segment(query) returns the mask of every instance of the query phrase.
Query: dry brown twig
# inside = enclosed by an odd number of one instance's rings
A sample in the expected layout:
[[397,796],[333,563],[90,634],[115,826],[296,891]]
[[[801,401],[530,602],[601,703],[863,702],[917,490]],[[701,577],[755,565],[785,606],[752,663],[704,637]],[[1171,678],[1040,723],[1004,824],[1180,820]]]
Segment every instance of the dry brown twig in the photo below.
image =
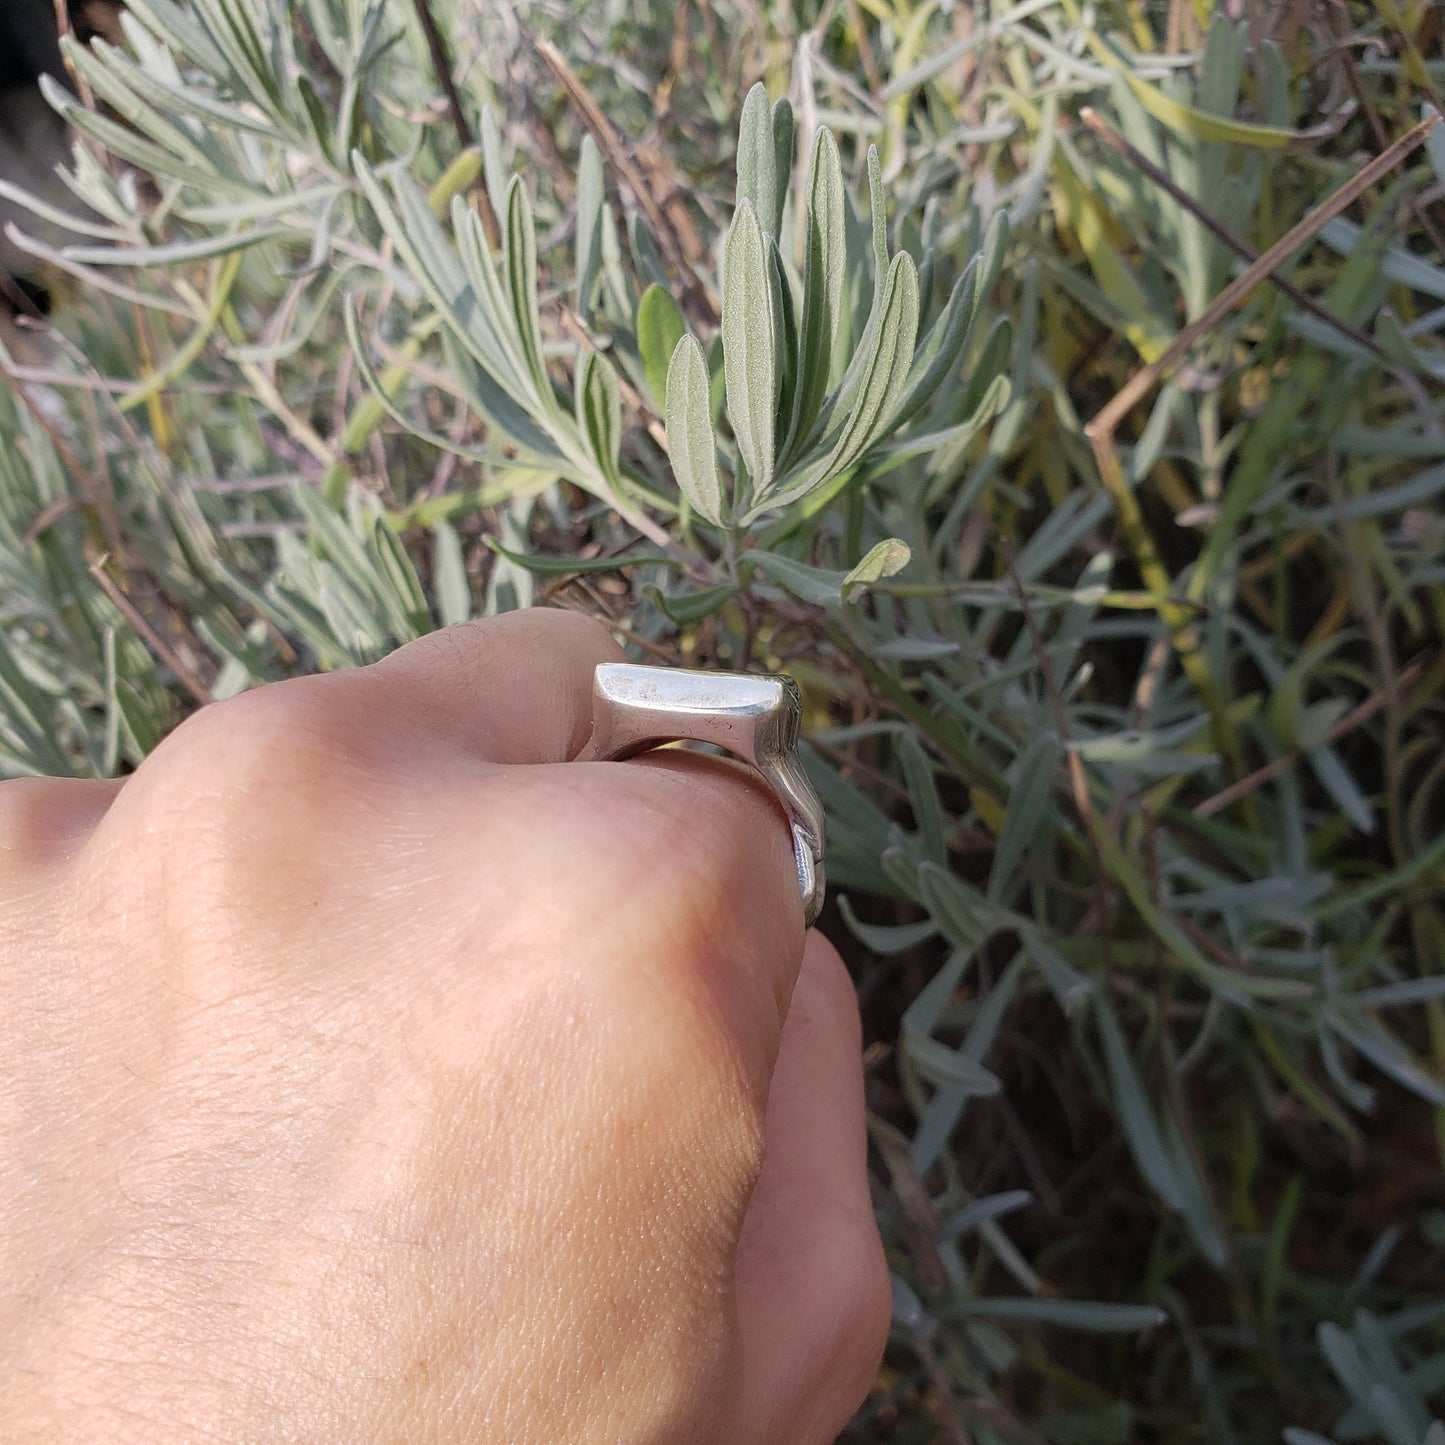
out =
[[648,180],[606,116],[556,46],[546,39],[538,38],[533,43],[593,136],[607,161],[626,185],[646,218],[669,263],[674,267],[681,281],[686,299],[707,323],[716,324],[720,314],[716,300],[697,272],[673,221],[659,202]]
[[1193,345],[1275,273],[1277,269],[1421,144],[1440,120],[1439,114],[1428,116],[1372,160],[1242,272],[1194,322],[1183,328],[1162,354],[1135,374],[1085,428],[1101,466],[1117,467],[1113,444],[1114,433],[1125,416],[1158,382],[1184,358]]
[[430,56],[435,73],[446,99],[451,120],[463,149],[472,149],[476,143],[475,134],[462,104],[451,69],[451,63],[445,44],[430,7],[430,0],[413,0],[414,7]]
[[106,571],[109,554],[102,554],[88,569],[107,597],[156,654],[169,668],[194,701],[203,706],[213,701],[210,689],[189,664],[165,641]]
[[[1080,113],[1081,122],[1120,154],[1127,161],[1199,220],[1239,258],[1252,265],[1260,260],[1260,254],[1224,225],[1196,199],[1177,185],[1169,175],[1154,164],[1110,125],[1091,107],[1085,107]],[[1295,302],[1377,357],[1383,357],[1383,350],[1373,338],[1338,316],[1281,275],[1273,273],[1267,278]]]
[[[84,77],[67,58],[66,69],[76,89],[77,95],[87,110],[95,110],[95,99],[90,87]],[[74,29],[72,25],[67,0],[54,0],[57,37],[74,37]]]
[[[1202,819],[1212,817],[1273,779],[1287,772],[1307,756],[1303,750],[1295,750],[1279,756],[1200,803],[1192,810],[1195,816]],[[1332,744],[1357,729],[1390,701],[1392,689],[1387,686],[1374,693],[1333,725],[1325,734],[1323,744]],[[1393,680],[1393,691],[1399,691],[1410,685],[1423,671],[1423,660],[1416,659],[1405,667]]]

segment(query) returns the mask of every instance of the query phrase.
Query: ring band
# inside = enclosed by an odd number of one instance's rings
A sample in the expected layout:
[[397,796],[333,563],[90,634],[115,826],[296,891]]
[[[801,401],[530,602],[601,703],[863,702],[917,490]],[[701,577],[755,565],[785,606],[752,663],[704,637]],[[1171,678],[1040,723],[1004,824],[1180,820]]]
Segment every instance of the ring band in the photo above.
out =
[[686,740],[717,746],[752,766],[770,787],[788,815],[806,924],[811,927],[821,911],[824,895],[824,811],[796,753],[802,713],[801,697],[794,681],[785,675],[731,674],[603,662],[595,667],[593,695],[593,732],[580,760],[622,760],[670,742]]

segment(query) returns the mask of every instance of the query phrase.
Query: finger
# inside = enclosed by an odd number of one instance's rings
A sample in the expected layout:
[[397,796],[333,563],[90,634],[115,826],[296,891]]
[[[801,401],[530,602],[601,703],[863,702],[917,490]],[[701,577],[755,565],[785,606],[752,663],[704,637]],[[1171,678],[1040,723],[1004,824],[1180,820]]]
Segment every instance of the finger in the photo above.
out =
[[408,644],[378,663],[349,676],[357,696],[377,729],[392,737],[423,730],[496,763],[561,762],[576,756],[590,735],[593,672],[597,663],[623,660],[624,654],[602,624],[580,614],[557,609],[534,608],[448,628]]
[[123,780],[24,778],[0,782],[0,869],[15,869],[55,862],[71,855],[100,822],[123,785]]
[[[553,827],[541,825],[547,797],[541,777],[528,780],[518,800],[537,826],[509,830],[513,838],[529,833],[555,851],[557,838],[571,836],[577,860],[567,871],[574,902],[583,899],[589,875],[600,883],[596,917],[617,911],[619,884],[604,866],[587,867],[586,860],[619,856],[623,840],[647,830],[671,840],[665,848],[651,848],[637,835],[638,856],[651,871],[681,880],[673,895],[699,903],[694,915],[731,950],[729,961],[713,960],[717,986],[742,1038],[757,1022],[750,1003],[766,1004],[772,1017],[758,1040],[765,1084],[802,953],[802,918],[790,826],[780,802],[752,769],[734,762],[669,749],[620,762],[569,766],[557,785],[572,795],[584,769],[601,779],[595,846],[582,844],[587,821],[569,801]],[[380,735],[397,740],[418,727],[492,763],[540,763],[570,760],[582,750],[591,731],[593,674],[597,664],[624,655],[601,625],[577,614],[536,608],[450,629],[406,646],[381,663],[353,674],[353,707]],[[551,874],[545,860],[514,860],[515,868],[488,867],[494,878]],[[489,834],[497,835],[507,803],[495,787],[488,793]],[[454,788],[457,808],[476,809],[470,790]],[[629,787],[619,779],[635,771],[648,780],[645,786]],[[738,977],[752,978],[761,988],[741,991],[731,986]],[[705,898],[718,904],[716,926],[710,926]]]
[[823,936],[812,932],[784,1031],[768,1104],[765,1162],[740,1239],[736,1277],[739,1317],[750,1410],[743,1435],[750,1439],[819,1445],[833,1440],[865,1397],[882,1356],[891,1311],[887,1269],[869,1195],[866,1168],[866,1126],[856,997],[842,960]]
[[[651,817],[662,803],[672,821],[669,840],[659,848],[658,866],[677,870],[683,893],[705,909],[701,930],[711,946],[696,951],[696,968],[744,1053],[751,1058],[761,1097],[765,1096],[804,953],[804,920],[791,827],[780,801],[756,771],[737,760],[667,748],[620,763],[594,764],[593,768],[635,770],[645,776],[654,800]],[[637,814],[637,823],[646,824],[647,815]]]

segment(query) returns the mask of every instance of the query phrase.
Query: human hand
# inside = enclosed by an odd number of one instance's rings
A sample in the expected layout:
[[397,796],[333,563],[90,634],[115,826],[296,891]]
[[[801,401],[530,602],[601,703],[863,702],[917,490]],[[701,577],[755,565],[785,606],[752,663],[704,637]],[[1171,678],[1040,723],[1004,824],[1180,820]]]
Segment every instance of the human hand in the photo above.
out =
[[833,1439],[869,1386],[888,1322],[887,1276],[868,1198],[856,1001],[837,953],[803,926],[789,831],[776,801],[746,768],[677,751],[619,763],[569,763],[587,738],[593,664],[621,656],[600,627],[568,613],[532,611],[449,630],[406,647],[375,667],[272,686],[202,710],[123,783],[28,780],[0,784],[0,1440],[139,1441],[821,1442]]

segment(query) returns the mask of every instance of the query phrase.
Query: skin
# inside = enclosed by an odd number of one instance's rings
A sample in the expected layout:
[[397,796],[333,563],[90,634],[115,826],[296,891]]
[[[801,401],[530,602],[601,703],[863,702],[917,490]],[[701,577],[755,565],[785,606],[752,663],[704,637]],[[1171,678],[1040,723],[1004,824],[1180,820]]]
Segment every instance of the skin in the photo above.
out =
[[124,782],[25,780],[0,784],[0,1389],[0,1441],[819,1442],[832,1440],[869,1389],[888,1327],[888,1280],[867,1191],[858,1012],[845,968],[826,939],[804,930],[788,831],[779,805],[748,769],[676,751],[618,763],[571,763],[589,734],[592,666],[622,655],[600,626],[569,613],[534,611],[446,630],[363,670],[271,686],[202,710]]

